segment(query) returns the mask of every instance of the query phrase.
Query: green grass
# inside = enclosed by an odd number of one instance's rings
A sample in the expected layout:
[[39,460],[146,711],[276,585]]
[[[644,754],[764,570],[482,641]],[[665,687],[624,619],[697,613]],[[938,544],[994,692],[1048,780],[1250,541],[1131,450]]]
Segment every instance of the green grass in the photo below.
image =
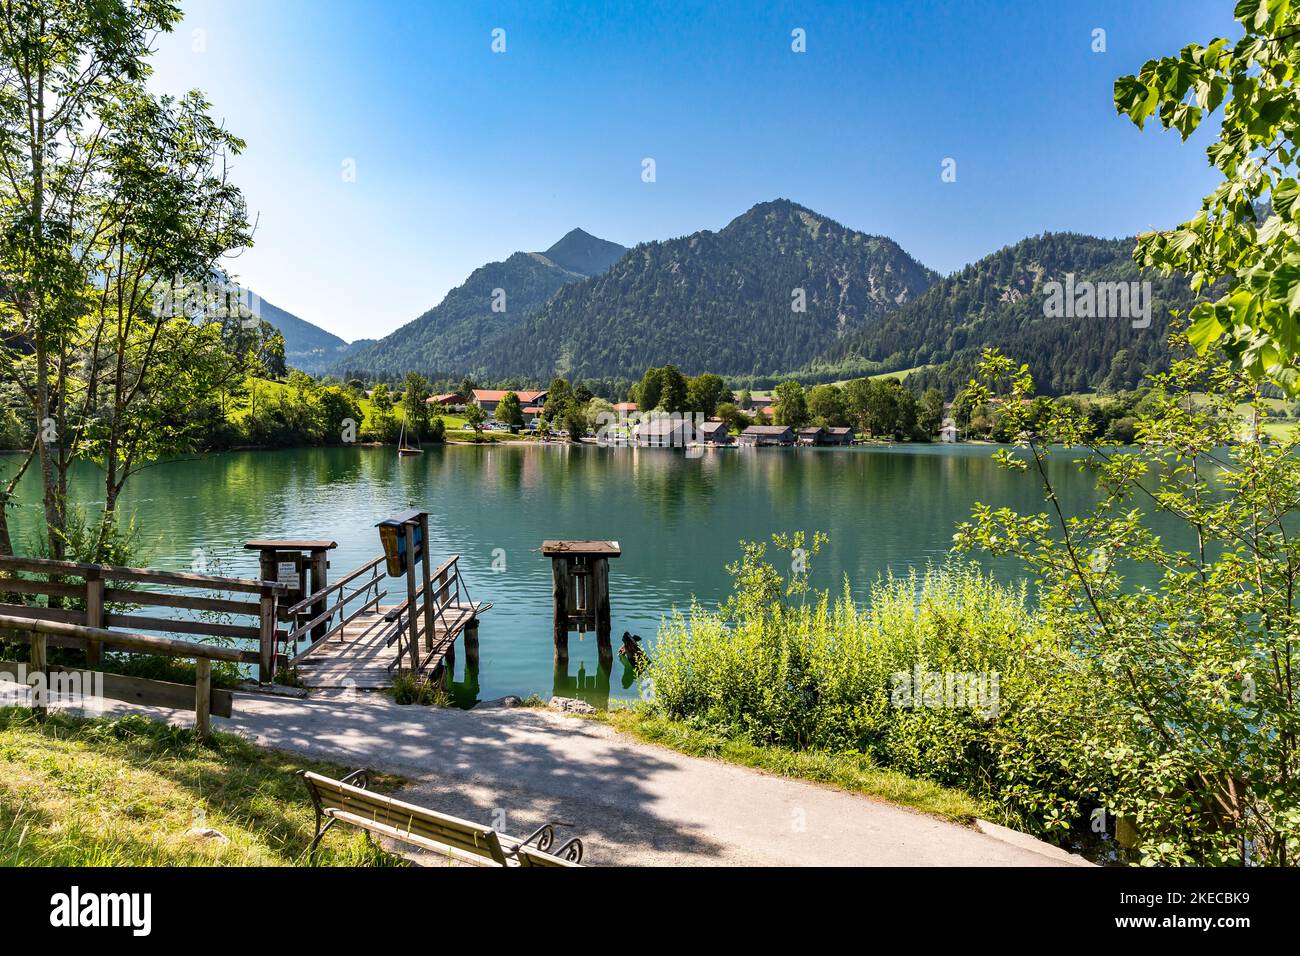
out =
[[725,737],[635,707],[600,712],[592,717],[640,740],[693,756],[717,759],[787,777],[836,786],[842,789],[878,798],[950,821],[968,825],[987,812],[975,798],[960,791],[877,767],[865,755],[816,751],[797,751],[775,746],[759,746],[745,740]]
[[[889,378],[895,378],[900,381],[904,381],[912,374],[933,367],[929,365],[923,365],[895,371],[873,374],[867,377],[872,380],[879,380]],[[847,382],[839,382],[838,384],[842,386]]]
[[[256,748],[241,738],[217,733],[208,744],[199,742],[192,732],[134,715],[114,720],[76,718],[55,713],[39,723],[25,709],[0,709],[0,866],[264,866],[307,865],[306,851],[314,832],[314,814],[304,786],[293,774],[303,768],[338,777],[350,769]],[[314,861],[318,865],[355,866],[401,865],[401,858],[385,853],[359,832],[337,826],[327,835]],[[196,826],[216,829],[229,838],[229,843],[185,835]],[[383,792],[397,787],[400,778],[372,774],[372,787]]]

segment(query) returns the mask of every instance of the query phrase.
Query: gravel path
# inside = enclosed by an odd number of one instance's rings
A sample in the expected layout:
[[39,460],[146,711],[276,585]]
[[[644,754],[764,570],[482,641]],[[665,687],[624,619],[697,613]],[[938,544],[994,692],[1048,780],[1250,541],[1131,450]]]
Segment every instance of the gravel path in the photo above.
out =
[[[473,711],[400,706],[379,695],[323,696],[299,699],[240,693],[231,719],[213,718],[214,728],[238,732],[262,745],[340,763],[396,773],[412,782],[399,796],[410,801],[490,824],[519,837],[546,820],[567,822],[560,840],[576,834],[583,839],[589,865],[865,865],[1036,866],[1087,865],[1084,861],[1030,837],[989,826],[986,832],[953,824],[874,799],[642,743],[599,723],[536,709],[477,709]],[[154,710],[157,716],[189,722],[193,716]]]

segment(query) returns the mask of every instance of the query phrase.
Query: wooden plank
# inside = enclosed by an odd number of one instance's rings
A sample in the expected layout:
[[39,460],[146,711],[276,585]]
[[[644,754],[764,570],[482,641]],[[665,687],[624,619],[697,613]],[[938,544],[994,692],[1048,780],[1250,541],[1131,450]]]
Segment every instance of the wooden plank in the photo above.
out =
[[62,574],[85,577],[89,574],[96,574],[108,580],[183,585],[216,590],[228,590],[258,593],[265,585],[280,590],[293,590],[289,585],[247,579],[231,578],[155,569],[144,569],[17,556],[0,556],[0,569],[12,569],[29,572]]
[[337,548],[337,542],[326,539],[255,539],[247,542],[244,547],[248,550],[275,550],[300,551],[331,550]]
[[[146,706],[192,711],[196,704],[196,686],[179,683],[104,672],[90,671],[103,681],[103,694],[105,698]],[[228,718],[232,715],[234,695],[232,691],[218,688],[210,688],[209,714]],[[18,675],[18,662],[0,660],[0,671],[14,676]],[[50,665],[48,670],[58,673],[77,672],[77,668]]]
[[106,626],[110,628],[126,628],[144,631],[153,631],[223,637],[252,640],[258,640],[260,633],[259,627],[211,622],[162,618],[133,615],[113,614],[105,616]]
[[37,633],[84,640],[96,639],[108,645],[169,656],[194,658],[199,657],[236,662],[242,661],[242,653],[236,649],[207,644],[200,644],[147,635],[112,630],[50,620],[41,620],[0,614],[0,630]]
[[260,605],[256,602],[197,597],[190,595],[144,590],[118,589],[114,588],[105,590],[104,599],[107,603],[118,604],[133,604],[255,616],[259,615]]
[[0,593],[16,593],[77,598],[82,595],[82,586],[73,584],[39,581],[28,579],[12,577],[0,577]]
[[[392,669],[398,659],[407,657],[404,643],[393,646],[388,639],[388,628],[382,627],[388,609],[381,607],[373,611],[355,614],[346,626],[335,630],[330,638],[312,645],[298,655],[292,663],[299,668],[299,678],[305,686],[315,688],[354,687],[360,689],[384,689],[392,686]],[[442,665],[447,651],[459,633],[477,622],[477,614],[489,604],[452,605],[437,617],[432,650],[418,664],[419,672],[423,674]],[[404,621],[401,634],[406,634]]]
[[[336,627],[334,633],[341,633],[346,629],[347,625],[355,621],[374,608],[387,592],[381,592],[346,618]],[[307,624],[294,630],[288,637],[296,641],[296,637],[306,630]],[[310,653],[313,643],[302,653],[297,656],[290,664],[295,664]]]
[[545,557],[565,557],[575,555],[600,556],[608,558],[618,558],[621,554],[621,548],[618,541],[578,540],[545,540],[542,545],[541,552]]
[[80,625],[85,623],[85,614],[81,611],[30,606],[24,605],[0,604],[0,615],[29,618],[33,620],[46,620]]
[[611,611],[609,591],[609,573],[608,558],[598,557],[592,560],[591,591],[589,598],[595,618],[598,644],[609,647],[611,639]]

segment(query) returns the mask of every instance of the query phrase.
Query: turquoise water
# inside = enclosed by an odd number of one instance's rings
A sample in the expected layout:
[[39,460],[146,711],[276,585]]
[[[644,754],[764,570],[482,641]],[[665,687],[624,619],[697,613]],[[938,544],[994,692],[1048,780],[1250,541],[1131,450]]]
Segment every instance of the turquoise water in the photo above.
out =
[[[161,464],[131,478],[122,507],[135,516],[148,565],[188,570],[200,553],[217,573],[256,577],[257,559],[242,544],[255,537],[327,537],[340,543],[331,558],[331,579],[381,553],[375,521],[414,506],[429,511],[433,560],[457,553],[472,597],[495,604],[482,620],[479,673],[467,676],[463,652],[457,659],[457,696],[464,703],[511,694],[578,695],[602,704],[606,696],[633,697],[639,691],[616,657],[612,673],[601,673],[594,639],[571,635],[568,669],[557,673],[552,662],[550,564],[538,551],[544,538],[618,539],[624,556],[611,562],[610,582],[615,640],[627,629],[651,642],[661,616],[696,599],[714,605],[728,593],[725,565],[736,558],[739,540],[767,540],[773,531],[824,530],[831,540],[814,565],[814,583],[837,588],[845,575],[860,596],[879,575],[941,559],[950,546],[955,523],[968,517],[973,501],[1037,511],[1045,505],[1034,479],[997,468],[989,446],[915,445],[837,449],[727,449],[690,459],[680,450],[522,444],[428,447],[423,455],[401,459],[389,448],[303,449],[230,453]],[[14,514],[16,546],[23,552],[39,524],[35,482],[25,478]],[[1052,464],[1052,476],[1065,500],[1090,500],[1091,481],[1063,459]],[[71,497],[90,506],[103,499],[97,469],[84,464],[72,475]],[[1005,579],[1020,576],[1017,564],[991,565]]]

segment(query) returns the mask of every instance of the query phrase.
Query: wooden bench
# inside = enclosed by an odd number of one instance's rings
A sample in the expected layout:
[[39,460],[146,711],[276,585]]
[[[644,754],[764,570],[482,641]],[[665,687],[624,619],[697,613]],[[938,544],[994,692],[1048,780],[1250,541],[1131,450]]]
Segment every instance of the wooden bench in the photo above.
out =
[[508,837],[488,827],[397,800],[368,790],[369,779],[365,770],[358,770],[338,780],[309,771],[298,772],[309,792],[316,814],[316,832],[309,849],[309,857],[313,855],[326,832],[336,823],[346,823],[375,834],[448,856],[461,862],[482,866],[572,867],[580,865],[583,853],[582,842],[574,837],[551,853],[555,838],[554,825],[547,823],[523,840]]

